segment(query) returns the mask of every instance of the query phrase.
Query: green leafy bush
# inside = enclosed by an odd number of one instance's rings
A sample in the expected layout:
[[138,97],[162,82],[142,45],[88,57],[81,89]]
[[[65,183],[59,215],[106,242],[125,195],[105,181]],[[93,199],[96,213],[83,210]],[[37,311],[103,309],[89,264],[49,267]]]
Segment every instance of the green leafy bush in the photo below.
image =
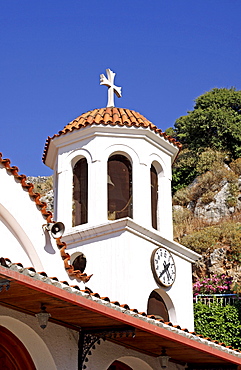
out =
[[187,149],[183,149],[185,150],[182,150],[177,159],[174,163],[173,165],[172,184],[172,189],[173,193],[182,188],[189,185],[195,178],[198,174],[195,168],[196,168],[197,158],[197,154]]
[[241,91],[238,91],[234,88],[226,89],[228,88],[215,88],[198,97],[195,101],[194,109],[185,116],[183,116],[177,119],[174,126],[175,135],[180,142],[191,150],[203,149],[208,147],[220,151],[228,151],[234,159],[241,157],[241,147],[240,143],[241,133]]
[[174,126],[165,131],[183,144],[183,150],[175,162],[173,168],[173,182],[172,184],[173,194],[179,189],[192,183],[197,175],[212,170],[218,165],[225,163],[230,163],[233,159],[233,170],[236,174],[241,175],[241,160],[237,160],[241,158],[241,92],[232,87],[231,89],[223,88],[219,89],[215,88],[198,97],[195,101],[194,109],[188,112],[188,114],[177,119]]
[[186,188],[179,189],[174,195],[172,200],[174,205],[187,206],[188,204],[191,200],[190,188],[188,187],[184,187]]
[[214,150],[210,148],[208,148],[200,153],[199,153],[197,162],[196,167],[196,169],[199,174],[203,174],[207,171],[214,170],[218,167],[223,166],[225,162],[229,160],[229,153],[227,152],[222,152]]
[[205,251],[209,248],[215,249],[214,248],[218,243],[221,237],[221,232],[222,232],[218,226],[210,226],[192,233],[183,237],[181,240],[181,244],[193,250],[198,253],[204,252]]
[[208,306],[200,302],[196,302],[198,303],[194,303],[194,316],[195,330],[197,334],[201,334],[205,337],[209,337],[213,340],[217,340],[221,343],[223,343],[227,346],[231,346],[236,349],[241,349],[241,342],[240,305],[238,301],[236,305],[229,305],[223,306],[217,302],[210,303]]

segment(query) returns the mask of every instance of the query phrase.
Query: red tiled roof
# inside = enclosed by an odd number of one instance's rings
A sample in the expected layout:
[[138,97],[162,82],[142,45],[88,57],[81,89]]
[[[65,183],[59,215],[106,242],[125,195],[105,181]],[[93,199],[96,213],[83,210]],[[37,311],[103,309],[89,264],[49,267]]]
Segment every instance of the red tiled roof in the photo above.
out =
[[[133,325],[136,318],[142,321],[136,327],[140,328],[150,324],[156,326],[153,329],[149,328],[148,331],[153,333],[150,339],[154,340],[154,336],[161,338],[164,334],[165,347],[180,359],[184,356],[187,360],[189,355],[188,350],[195,350],[200,351],[195,353],[189,352],[196,358],[198,364],[200,355],[208,356],[212,363],[217,363],[221,364],[221,361],[231,361],[227,363],[241,364],[241,350],[233,348],[217,341],[189,331],[187,329],[155,317],[154,315],[148,315],[144,312],[140,312],[136,309],[130,309],[127,304],[121,304],[117,301],[112,301],[107,297],[102,297],[97,293],[93,293],[88,289],[81,290],[77,285],[70,285],[65,281],[60,281],[55,277],[48,277],[46,273],[42,272],[36,272],[34,268],[24,268],[22,264],[18,263],[13,263],[7,258],[0,257],[0,278],[5,279],[6,286],[1,293],[1,303],[11,308],[11,303],[14,299],[15,304],[14,308],[23,312],[31,313],[38,304],[35,300],[31,299],[31,291],[36,295],[33,291],[37,290],[41,296],[39,299],[43,299],[53,312],[52,317],[55,322],[62,325],[72,327],[76,330],[77,327],[82,325],[87,319],[89,327],[91,322],[95,325],[94,317],[98,318],[96,315],[98,311],[103,311],[101,307],[105,308],[101,319],[103,323],[104,317],[109,320],[110,316],[124,322],[125,320],[124,316],[120,317],[122,314],[133,319],[128,320],[129,324]],[[78,298],[82,302],[79,306],[84,307],[89,311],[89,315],[80,312],[73,314],[73,310],[77,310]],[[183,343],[183,351],[178,347],[178,343]],[[110,315],[109,309],[115,310],[117,312]],[[72,298],[65,295],[69,293],[72,293]],[[24,294],[25,300],[18,299]],[[67,304],[73,308],[68,311]],[[141,349],[140,343],[139,343],[140,349],[137,344],[136,350]],[[152,355],[156,355],[154,346]],[[21,289],[17,289],[20,281]],[[47,290],[42,283],[47,284]],[[94,307],[94,302],[100,307]],[[11,292],[13,289],[13,296],[11,299]],[[101,329],[105,329],[104,322]],[[60,320],[57,315],[62,315]],[[16,301],[16,294],[18,294],[18,298]],[[141,334],[139,329],[137,335]],[[109,321],[105,324],[109,326]],[[176,345],[170,343],[174,341]],[[91,312],[94,314],[92,319]],[[26,291],[23,290],[26,285]],[[60,291],[56,291],[58,287]],[[157,330],[161,330],[160,334]]]
[[87,112],[81,115],[66,125],[63,130],[59,131],[59,133],[47,138],[42,159],[45,163],[49,145],[51,140],[55,138],[73,131],[78,130],[87,126],[93,125],[116,126],[120,126],[143,128],[149,128],[157,134],[174,145],[181,149],[182,145],[172,137],[168,135],[147,119],[139,113],[132,110],[120,108],[112,107],[114,108],[106,107],[107,108],[96,109]]

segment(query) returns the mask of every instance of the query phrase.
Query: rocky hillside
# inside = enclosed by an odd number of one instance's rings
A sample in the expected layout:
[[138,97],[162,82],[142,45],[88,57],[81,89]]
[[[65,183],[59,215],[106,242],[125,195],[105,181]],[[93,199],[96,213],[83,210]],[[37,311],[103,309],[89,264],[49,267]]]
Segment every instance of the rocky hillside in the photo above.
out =
[[236,292],[241,290],[241,181],[241,157],[228,165],[223,163],[216,164],[212,168],[196,178],[191,184],[176,192],[173,197],[174,238],[180,243],[202,255],[201,259],[194,265],[194,279],[215,274],[226,274],[233,277]]

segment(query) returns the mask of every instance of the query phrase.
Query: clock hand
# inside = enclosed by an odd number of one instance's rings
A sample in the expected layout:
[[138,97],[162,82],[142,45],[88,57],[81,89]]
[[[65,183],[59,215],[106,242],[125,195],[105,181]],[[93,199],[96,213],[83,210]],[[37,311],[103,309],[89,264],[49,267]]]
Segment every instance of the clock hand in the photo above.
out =
[[164,261],[164,268],[162,272],[160,273],[159,278],[160,278],[165,274],[163,273],[168,272],[168,269],[170,265],[170,263],[166,264],[165,263]]
[[[171,280],[171,276],[169,271],[170,261],[168,265],[165,266],[167,266],[166,273],[168,281],[170,278]],[[165,262],[164,261],[164,263],[165,263]]]
[[[168,280],[172,277],[171,276],[169,270],[166,271]],[[170,265],[170,264],[169,263],[169,265]]]

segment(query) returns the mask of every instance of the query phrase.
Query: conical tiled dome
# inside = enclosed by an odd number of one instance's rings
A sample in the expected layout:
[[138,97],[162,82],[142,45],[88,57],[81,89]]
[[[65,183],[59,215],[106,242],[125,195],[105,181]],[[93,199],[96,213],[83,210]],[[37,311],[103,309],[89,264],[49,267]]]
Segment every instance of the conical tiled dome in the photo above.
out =
[[135,127],[149,128],[177,147],[181,149],[181,144],[175,140],[175,139],[168,135],[147,119],[139,113],[132,110],[114,107],[112,108],[107,107],[107,108],[96,109],[87,112],[81,115],[66,125],[63,130],[60,131],[52,137],[48,137],[45,145],[43,157],[43,162],[45,162],[46,157],[50,141],[55,138],[73,131],[74,130],[78,130],[87,126],[94,125],[103,125]]

